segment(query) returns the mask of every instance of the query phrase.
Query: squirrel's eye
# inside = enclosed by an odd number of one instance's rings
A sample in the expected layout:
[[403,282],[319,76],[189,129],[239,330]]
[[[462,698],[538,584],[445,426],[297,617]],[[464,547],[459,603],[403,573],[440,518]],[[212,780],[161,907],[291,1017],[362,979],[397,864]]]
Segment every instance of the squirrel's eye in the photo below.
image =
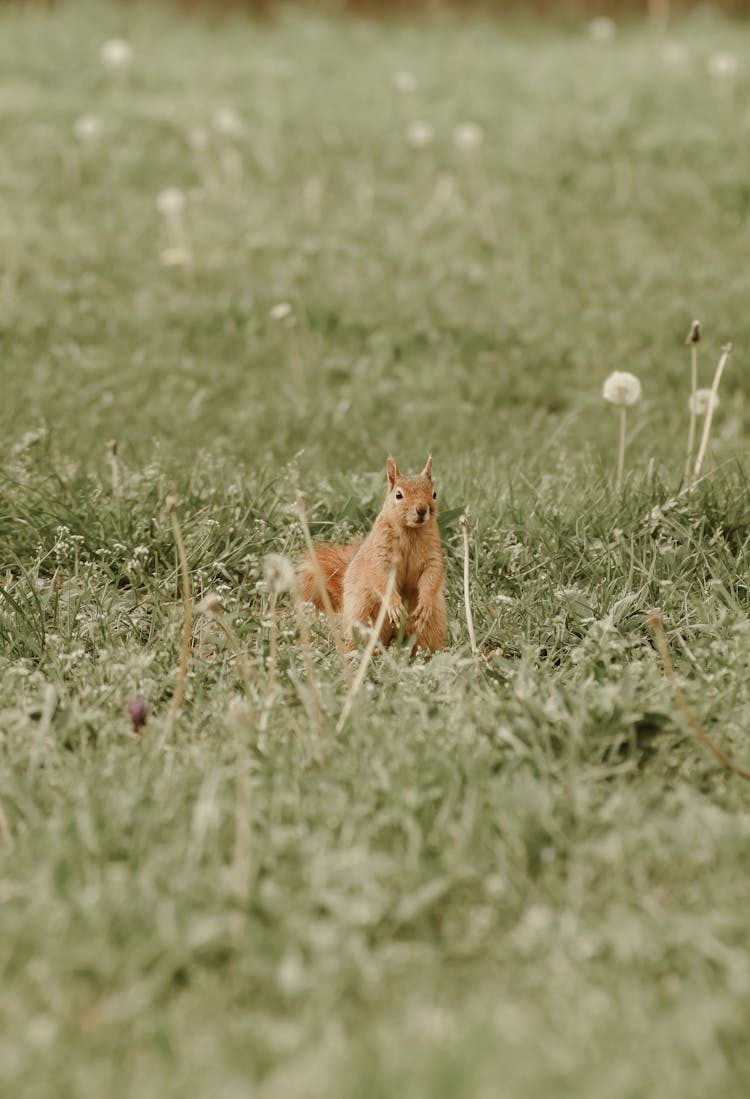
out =
[[437,499],[437,492],[435,491],[433,491],[433,499]]
[[403,498],[403,494],[401,490],[396,490],[395,494],[395,498],[398,500],[402,500]]

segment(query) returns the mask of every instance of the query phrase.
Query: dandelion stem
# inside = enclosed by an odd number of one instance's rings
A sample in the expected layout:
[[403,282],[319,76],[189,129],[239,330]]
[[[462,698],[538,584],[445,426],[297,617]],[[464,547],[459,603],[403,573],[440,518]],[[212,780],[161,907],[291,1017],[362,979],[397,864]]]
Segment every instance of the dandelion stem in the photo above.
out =
[[269,620],[269,644],[268,667],[269,676],[272,683],[275,681],[277,665],[277,617],[276,613],[277,593],[275,589],[271,589],[269,596],[269,604],[268,608]]
[[693,484],[699,476],[709,441],[710,432],[717,394],[723,371],[732,349],[732,343],[727,343],[722,348],[721,356],[717,365],[712,384],[710,398],[704,421],[702,435],[693,473]]
[[322,736],[323,728],[323,714],[318,686],[316,680],[312,647],[309,627],[303,602],[295,585],[292,591],[294,606],[307,673],[307,682],[313,705],[315,722],[318,734]]
[[462,514],[459,521],[462,530],[464,558],[463,567],[464,601],[467,626],[472,654],[475,658],[479,655],[474,628],[470,594],[469,559],[469,536],[470,522],[467,514]]
[[671,685],[676,706],[700,743],[704,745],[724,767],[750,781],[750,771],[737,764],[729,757],[707,736],[690,710],[684,695],[676,679],[669,652],[668,644],[661,614],[658,610],[654,610],[647,617],[646,621],[652,633],[662,664],[665,676]]
[[168,738],[181,705],[187,674],[191,635],[191,596],[190,577],[185,547],[177,513],[177,500],[171,495],[166,502],[166,508],[169,515],[178,554],[182,585],[183,607],[183,625],[180,667],[177,681],[171,703],[164,740]]
[[349,715],[354,701],[362,685],[370,662],[379,639],[384,622],[389,609],[396,581],[396,568],[392,567],[389,574],[385,590],[376,620],[371,630],[369,639],[356,675],[351,685],[338,722],[336,728],[337,735],[342,731]]
[[0,836],[7,848],[12,849],[14,845],[13,837],[4,808],[2,799],[0,796]]
[[627,410],[626,406],[622,405],[620,409],[620,417],[619,438],[618,459],[615,489],[618,493],[621,489],[623,479],[626,439],[626,432]]
[[226,620],[222,611],[216,611],[211,616],[224,634],[227,639],[236,659],[245,693],[249,703],[253,720],[256,720],[255,696],[253,692],[251,667],[244,651],[239,637]]
[[331,632],[345,679],[351,685],[352,677],[344,643],[336,619],[331,602],[326,583],[314,546],[307,521],[304,497],[298,492],[297,499],[297,511],[312,566]]
[[107,444],[108,453],[111,470],[111,478],[113,495],[118,504],[120,497],[120,488],[119,467],[117,453],[118,455],[118,443],[116,439],[111,439]]
[[697,341],[691,344],[691,386],[690,417],[685,472],[684,479],[687,484],[690,476],[695,438],[697,414],[696,398],[697,388]]
[[238,732],[236,740],[235,777],[235,827],[232,878],[233,893],[240,903],[246,903],[249,897],[251,876],[251,823],[250,804],[251,792],[249,762],[244,743]]

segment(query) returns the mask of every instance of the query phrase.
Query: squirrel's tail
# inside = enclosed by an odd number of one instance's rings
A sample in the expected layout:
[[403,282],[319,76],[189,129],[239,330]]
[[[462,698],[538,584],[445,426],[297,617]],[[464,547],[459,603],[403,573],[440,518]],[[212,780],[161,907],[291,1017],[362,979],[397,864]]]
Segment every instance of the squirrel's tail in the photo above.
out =
[[300,593],[303,600],[311,601],[319,611],[324,612],[325,607],[320,590],[319,575],[322,574],[333,611],[338,613],[342,610],[344,576],[346,569],[361,545],[361,541],[356,541],[348,545],[326,544],[316,546],[314,550],[317,569],[308,553],[304,556],[299,566],[297,574]]

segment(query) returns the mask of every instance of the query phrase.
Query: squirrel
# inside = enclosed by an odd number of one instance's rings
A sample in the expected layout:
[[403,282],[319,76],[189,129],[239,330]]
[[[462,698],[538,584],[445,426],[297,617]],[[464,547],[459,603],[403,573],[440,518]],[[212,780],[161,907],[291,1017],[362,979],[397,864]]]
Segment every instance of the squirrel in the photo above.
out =
[[414,637],[413,653],[419,650],[437,651],[443,648],[446,630],[443,556],[437,520],[437,494],[432,481],[432,455],[418,476],[403,476],[391,456],[386,463],[389,488],[383,506],[368,535],[347,545],[326,544],[315,547],[318,570],[307,554],[298,568],[300,595],[322,611],[326,609],[320,590],[318,577],[322,572],[332,611],[341,614],[348,649],[355,648],[357,625],[371,627],[377,618],[392,567],[396,569],[396,580],[387,615],[381,629],[380,642],[385,647],[395,638],[403,622],[405,638]]

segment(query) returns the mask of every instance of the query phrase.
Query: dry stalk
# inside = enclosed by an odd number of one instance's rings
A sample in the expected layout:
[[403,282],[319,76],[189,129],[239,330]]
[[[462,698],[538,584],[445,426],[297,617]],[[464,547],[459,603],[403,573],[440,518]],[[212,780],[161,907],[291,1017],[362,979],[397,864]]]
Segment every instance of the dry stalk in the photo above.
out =
[[342,731],[350,712],[355,699],[361,687],[378,641],[388,612],[396,581],[396,569],[392,566],[388,579],[377,618],[371,629],[369,639],[356,675],[351,685],[335,730],[337,735]]
[[713,742],[702,729],[689,708],[685,697],[676,679],[670,656],[668,643],[661,615],[657,609],[647,615],[647,623],[652,632],[662,664],[665,676],[669,682],[678,709],[700,743],[704,745],[725,768],[739,775],[746,780],[750,780],[750,771],[737,764],[720,749]]
[[115,500],[119,502],[120,494],[120,484],[118,456],[118,440],[112,439],[107,442],[107,448],[111,471],[111,478],[113,495]]
[[2,799],[0,796],[0,837],[7,848],[12,849],[14,845],[13,837],[4,808]]
[[304,498],[301,493],[297,493],[297,511],[311,563],[319,589],[332,635],[344,676],[350,686],[352,682],[352,675],[343,638],[330,599],[324,575],[321,570],[308,525]]
[[191,637],[191,596],[190,577],[185,547],[177,513],[177,499],[173,496],[168,496],[165,503],[167,513],[170,519],[178,555],[181,576],[183,603],[183,625],[180,667],[174,693],[172,698],[164,738],[165,742],[169,736],[181,705],[187,674]]
[[478,657],[478,650],[475,633],[471,606],[469,572],[469,539],[470,521],[468,515],[464,513],[459,518],[463,539],[464,561],[463,574],[465,611],[471,651],[474,658]]
[[713,414],[717,402],[716,398],[723,371],[732,349],[732,343],[726,343],[722,348],[721,356],[717,365],[712,384],[710,401],[705,417],[700,445],[693,472],[693,483],[698,479],[708,444]]

